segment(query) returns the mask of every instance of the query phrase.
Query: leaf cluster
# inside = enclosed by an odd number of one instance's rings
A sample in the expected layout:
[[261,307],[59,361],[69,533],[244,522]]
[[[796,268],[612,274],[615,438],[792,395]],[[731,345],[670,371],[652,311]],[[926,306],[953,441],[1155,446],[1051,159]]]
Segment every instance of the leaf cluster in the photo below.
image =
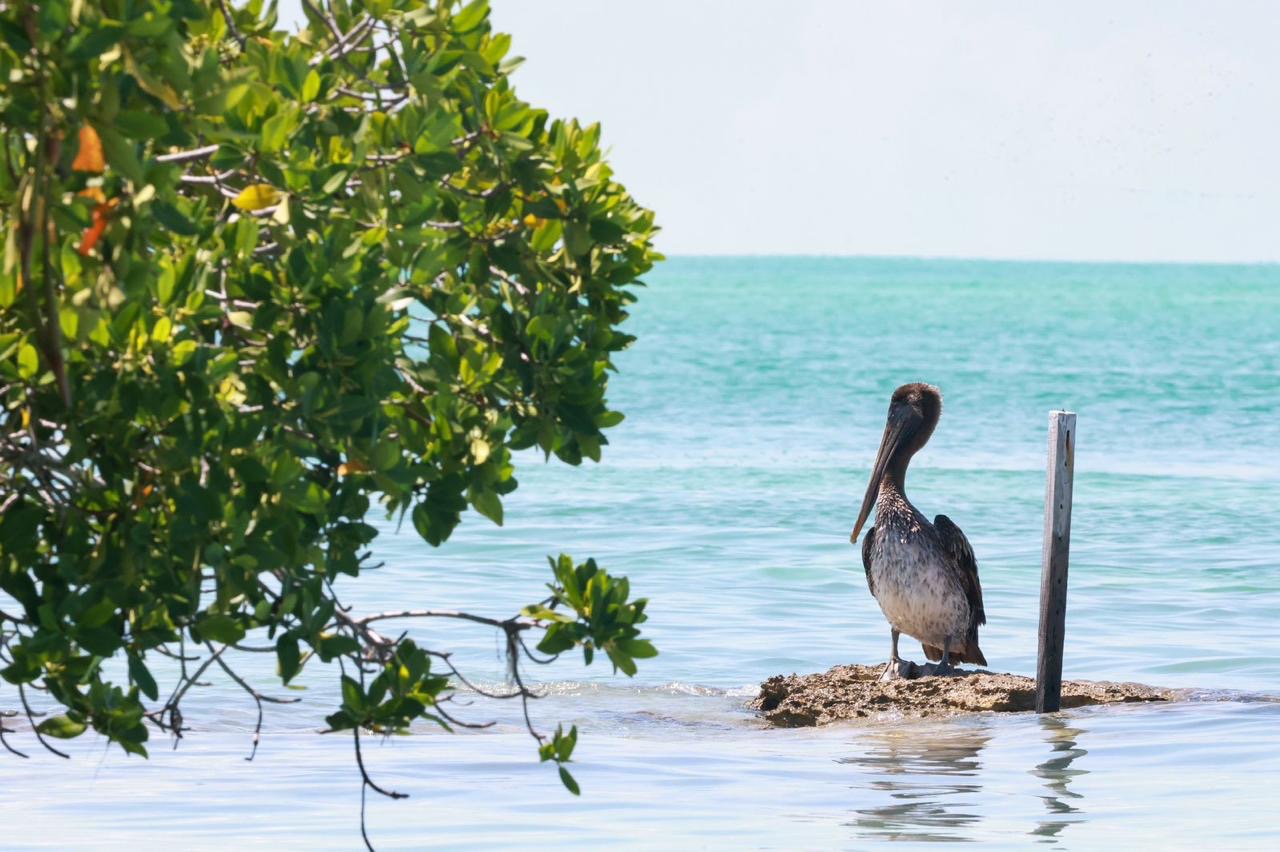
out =
[[615,668],[631,676],[638,671],[634,660],[654,657],[658,653],[649,640],[641,639],[638,625],[646,620],[646,599],[629,600],[630,588],[627,578],[613,578],[598,567],[592,558],[576,567],[568,556],[562,554],[558,559],[548,559],[557,582],[549,584],[552,594],[547,604],[526,608],[522,614],[549,623],[546,634],[537,646],[542,653],[557,655],[576,647],[582,648],[585,663],[591,665],[596,650],[604,650]]
[[[614,355],[633,341],[621,329],[636,282],[655,263],[653,214],[633,201],[602,156],[599,126],[556,120],[516,96],[509,36],[492,31],[486,1],[346,0],[304,4],[308,25],[292,35],[278,28],[274,4],[153,0],[49,0],[0,4],[0,238],[0,588],[14,605],[0,608],[0,675],[13,687],[45,690],[66,714],[40,723],[40,734],[71,737],[91,728],[142,755],[150,726],[181,736],[180,699],[208,666],[219,665],[258,701],[268,700],[227,665],[247,637],[267,635],[286,683],[311,659],[345,662],[341,706],[328,720],[333,729],[402,730],[418,718],[450,724],[440,702],[456,684],[445,654],[381,636],[342,607],[332,583],[367,568],[377,529],[366,521],[371,510],[406,519],[431,546],[446,541],[469,508],[501,525],[504,497],[517,488],[513,452],[534,447],[571,465],[600,458],[606,430],[622,420],[605,399]],[[645,602],[630,602],[627,581],[561,556],[549,600],[526,619],[478,620],[504,632],[518,660],[527,630],[543,631],[542,652],[603,650],[627,675],[654,650],[638,635]],[[184,674],[165,700],[152,667],[155,653],[178,657]],[[103,661],[123,656],[129,665],[123,684],[104,675]],[[551,741],[559,763],[573,751],[558,734]]]

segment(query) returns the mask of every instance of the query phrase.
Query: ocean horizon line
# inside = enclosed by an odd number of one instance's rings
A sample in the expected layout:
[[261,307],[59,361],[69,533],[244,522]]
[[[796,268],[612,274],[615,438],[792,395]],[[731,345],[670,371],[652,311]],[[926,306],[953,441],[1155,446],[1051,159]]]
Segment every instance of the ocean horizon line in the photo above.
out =
[[665,260],[849,260],[903,262],[950,262],[1018,265],[1044,265],[1089,267],[1102,266],[1203,268],[1243,268],[1280,267],[1280,259],[1264,260],[1183,260],[1085,259],[1014,257],[990,257],[962,255],[930,255],[786,252],[772,253],[757,252],[738,253],[664,252]]

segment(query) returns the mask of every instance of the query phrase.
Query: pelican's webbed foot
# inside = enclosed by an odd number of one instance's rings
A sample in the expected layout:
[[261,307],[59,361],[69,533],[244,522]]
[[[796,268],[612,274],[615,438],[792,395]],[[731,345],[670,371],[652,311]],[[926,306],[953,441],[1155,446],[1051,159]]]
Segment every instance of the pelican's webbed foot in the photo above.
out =
[[897,658],[893,658],[887,663],[880,677],[880,681],[888,681],[898,679],[909,679],[913,678],[917,667],[915,663]]
[[943,651],[941,661],[937,663],[925,665],[922,669],[922,674],[928,676],[951,676],[961,674],[950,661],[950,641],[949,637],[943,645]]
[[887,681],[899,678],[910,678],[914,676],[915,664],[901,659],[898,650],[900,631],[891,625],[891,653],[890,658],[880,678],[881,681]]
[[936,663],[930,663],[921,667],[920,672],[923,676],[953,676],[963,673],[948,661],[943,661]]

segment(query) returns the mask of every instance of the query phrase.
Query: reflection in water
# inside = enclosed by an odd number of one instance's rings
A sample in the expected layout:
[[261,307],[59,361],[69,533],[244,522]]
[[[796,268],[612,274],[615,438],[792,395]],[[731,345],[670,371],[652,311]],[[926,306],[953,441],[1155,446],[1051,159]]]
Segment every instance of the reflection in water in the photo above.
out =
[[1068,789],[1070,783],[1076,776],[1087,774],[1088,770],[1071,768],[1072,762],[1088,753],[1085,749],[1078,747],[1076,740],[1087,731],[1070,727],[1065,720],[1051,715],[1039,716],[1039,722],[1047,734],[1047,740],[1052,747],[1051,757],[1030,772],[1044,780],[1050,794],[1041,796],[1049,813],[1049,817],[1040,821],[1038,825],[1031,833],[1045,842],[1054,842],[1067,825],[1081,820],[1080,809],[1071,800],[1081,800],[1083,794]]
[[880,729],[868,733],[872,742],[863,754],[839,761],[864,769],[873,777],[868,788],[889,793],[891,804],[858,810],[859,816],[852,824],[868,835],[891,840],[926,841],[958,841],[973,840],[964,830],[981,820],[975,799],[982,787],[976,780],[981,767],[978,754],[991,738],[986,727],[964,725],[943,729],[925,730],[918,727]]
[[[911,725],[866,730],[862,753],[839,760],[866,773],[865,789],[889,794],[887,803],[859,809],[852,825],[864,836],[885,840],[928,841],[974,841],[984,839],[978,828],[985,816],[995,816],[989,796],[1001,797],[1000,785],[984,791],[984,768],[978,754],[991,743],[993,731],[987,722],[975,719],[967,723],[953,721],[943,726]],[[1049,755],[1029,773],[1043,781],[1044,789],[1038,795],[1048,812],[1029,833],[1043,843],[1058,843],[1066,826],[1086,819],[1081,809],[1082,793],[1069,788],[1076,777],[1089,773],[1075,763],[1088,752],[1077,744],[1087,732],[1056,716],[1041,716],[1036,719],[1049,747]]]

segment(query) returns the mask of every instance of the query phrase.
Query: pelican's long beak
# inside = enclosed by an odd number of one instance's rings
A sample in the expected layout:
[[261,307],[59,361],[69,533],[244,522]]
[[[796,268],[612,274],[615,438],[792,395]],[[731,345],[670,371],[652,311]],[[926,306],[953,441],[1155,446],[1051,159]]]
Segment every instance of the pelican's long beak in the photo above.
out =
[[909,418],[903,409],[890,412],[880,446],[857,520],[850,539],[855,544],[877,500],[880,484],[889,464],[908,433]]

